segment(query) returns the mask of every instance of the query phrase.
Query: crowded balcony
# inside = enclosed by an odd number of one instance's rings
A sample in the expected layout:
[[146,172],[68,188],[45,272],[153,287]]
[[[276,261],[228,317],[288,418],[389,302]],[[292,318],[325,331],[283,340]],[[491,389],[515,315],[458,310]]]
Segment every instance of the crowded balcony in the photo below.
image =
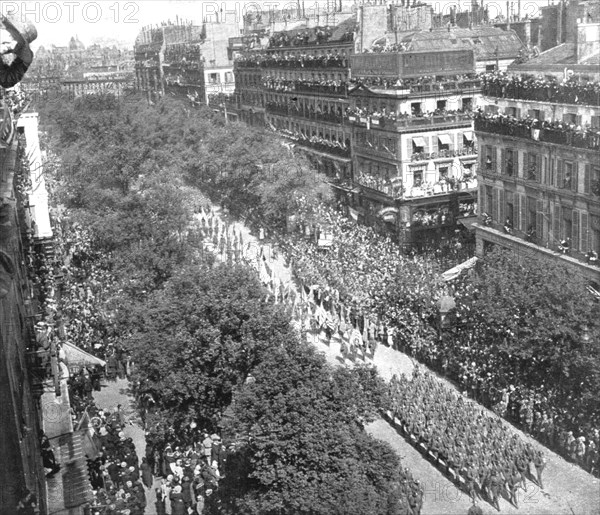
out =
[[269,101],[265,104],[266,113],[288,116],[301,117],[310,120],[322,121],[340,124],[343,120],[341,108],[338,108],[337,112],[332,109],[330,112],[327,107],[321,108],[318,105],[316,108],[312,105],[306,108],[301,107],[295,104],[288,104]]
[[357,86],[361,85],[371,89],[379,89],[404,91],[408,94],[427,93],[433,92],[437,93],[442,92],[461,91],[480,90],[482,83],[477,74],[460,75],[439,77],[433,76],[425,76],[417,78],[396,79],[381,77],[358,77],[351,80],[349,84]]
[[236,59],[235,64],[238,68],[335,68],[348,68],[348,62],[347,58],[338,54],[333,54],[329,53],[326,55],[321,55],[317,56],[308,54],[304,54],[300,56],[284,56],[264,54],[252,54],[241,56]]
[[319,45],[337,43],[351,43],[354,39],[354,35],[353,30],[349,27],[340,35],[334,39],[334,30],[329,27],[316,27],[312,29],[305,29],[296,33],[286,32],[282,32],[276,33],[269,38],[269,48],[293,47]]
[[419,228],[436,227],[450,225],[454,224],[454,218],[448,206],[428,209],[419,209],[412,214],[411,221],[411,228]]
[[491,73],[482,75],[483,94],[494,97],[543,102],[600,106],[600,82],[584,82],[577,79],[571,79],[560,82],[554,78],[549,79],[538,77],[509,76],[504,73]]
[[476,177],[466,174],[459,179],[443,177],[437,182],[425,182],[417,181],[416,184],[406,190],[403,196],[404,199],[414,198],[433,197],[459,191],[470,191],[477,190],[478,183]]
[[542,121],[531,118],[517,118],[512,116],[500,114],[490,114],[478,113],[475,118],[475,130],[496,134],[529,139],[537,141],[570,146],[583,149],[600,151],[600,130],[588,127],[556,121]]
[[451,158],[464,156],[477,155],[478,149],[476,145],[470,145],[457,149],[443,149],[436,152],[416,152],[411,155],[411,162],[420,161],[426,161],[438,159]]
[[335,140],[336,139],[330,140],[329,139],[314,135],[310,137],[307,136],[301,132],[292,131],[287,129],[278,129],[270,123],[271,129],[294,141],[298,145],[311,148],[324,153],[333,154],[342,157],[350,158],[350,148],[346,145]]
[[454,111],[438,109],[430,113],[411,114],[388,112],[385,108],[380,111],[356,107],[351,107],[346,110],[346,117],[349,122],[355,125],[369,127],[393,127],[397,128],[426,127],[433,125],[465,122],[471,120],[473,116],[471,111]]
[[321,80],[307,80],[299,79],[289,80],[272,77],[266,77],[263,83],[264,88],[268,90],[280,92],[311,93],[325,93],[341,95],[347,96],[347,84],[345,81]]
[[236,95],[234,94],[217,93],[208,95],[208,106],[214,108],[220,108],[225,106],[235,108],[237,107],[237,102]]
[[394,199],[399,199],[403,197],[402,183],[401,178],[390,179],[377,176],[364,172],[359,172],[355,179],[357,184],[382,193]]

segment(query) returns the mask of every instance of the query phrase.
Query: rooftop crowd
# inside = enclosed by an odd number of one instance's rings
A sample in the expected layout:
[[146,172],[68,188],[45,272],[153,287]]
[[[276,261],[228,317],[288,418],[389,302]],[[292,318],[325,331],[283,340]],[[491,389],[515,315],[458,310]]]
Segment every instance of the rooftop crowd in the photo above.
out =
[[411,92],[432,91],[450,91],[456,89],[463,89],[467,88],[476,89],[480,88],[479,75],[472,73],[468,74],[438,77],[434,76],[425,76],[414,78],[397,79],[381,77],[356,77],[350,81],[351,84],[362,85],[372,88],[379,89],[410,90]]

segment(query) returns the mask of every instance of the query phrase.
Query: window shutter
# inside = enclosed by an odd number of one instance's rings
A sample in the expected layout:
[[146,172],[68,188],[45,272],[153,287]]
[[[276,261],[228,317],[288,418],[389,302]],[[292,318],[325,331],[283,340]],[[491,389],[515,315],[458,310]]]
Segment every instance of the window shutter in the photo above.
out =
[[524,195],[520,195],[520,208],[521,226],[521,230],[523,231],[527,231],[528,227],[527,226],[527,197]]
[[432,152],[438,152],[439,150],[439,140],[437,136],[433,136],[432,139]]
[[560,205],[554,205],[552,222],[554,243],[558,243],[560,240]]
[[[497,157],[499,162],[500,162],[500,173],[501,175],[506,173],[506,149],[497,149],[497,153],[498,153]],[[494,171],[496,171],[497,170],[496,165],[494,160]]]
[[556,184],[555,184],[557,188],[562,188],[564,184],[564,173],[563,162],[561,159],[557,159],[556,162],[557,169],[556,178]]
[[519,108],[515,108],[515,116],[516,118],[520,118],[521,116],[521,109]]
[[580,245],[581,251],[585,253],[589,251],[591,247],[589,240],[588,223],[588,213],[582,211],[581,216],[580,230],[581,234]]
[[591,165],[589,164],[585,164],[584,173],[584,189],[583,187],[584,192],[589,194],[591,191],[591,175],[592,177],[591,169]]
[[576,124],[578,125],[582,125],[582,115],[577,115],[576,118]]
[[[511,200],[507,200],[508,202],[512,201],[513,205],[513,227],[518,231],[520,227],[520,195],[516,194],[516,192],[513,196],[512,191],[510,194]],[[507,191],[507,196],[509,193]]]
[[535,110],[531,109],[530,109],[527,111],[528,117],[535,119],[536,117],[536,115]]
[[492,193],[492,211],[491,215],[493,220],[497,222],[499,221],[498,216],[498,190],[495,188],[493,188]]
[[573,210],[572,217],[572,245],[575,250],[580,250],[579,245],[579,233],[580,229],[579,218],[579,210]]
[[493,173],[497,173],[497,164],[498,154],[498,150],[496,147],[492,147],[492,153],[491,151],[492,157],[492,171]]
[[525,179],[529,179],[530,154],[528,152],[524,152],[523,157],[523,166],[518,170],[518,174],[520,178],[521,177]]
[[542,183],[543,181],[542,177],[543,171],[542,173],[543,162],[543,158],[540,154],[536,154],[536,181]]
[[543,241],[543,231],[544,205],[543,200],[537,200],[536,213],[536,220],[535,227],[537,239],[538,243],[539,242]]
[[505,197],[504,190],[500,189],[498,193],[499,193],[498,198],[499,202],[498,203],[498,221],[502,223],[504,222],[505,218]]
[[572,177],[571,180],[571,190],[576,193],[578,191],[579,175],[579,164],[580,163],[577,162],[573,163]]
[[413,153],[412,138],[408,137],[407,140],[407,157],[411,157]]
[[544,121],[545,117],[545,111],[542,109],[539,110],[539,115],[538,120],[540,121]]

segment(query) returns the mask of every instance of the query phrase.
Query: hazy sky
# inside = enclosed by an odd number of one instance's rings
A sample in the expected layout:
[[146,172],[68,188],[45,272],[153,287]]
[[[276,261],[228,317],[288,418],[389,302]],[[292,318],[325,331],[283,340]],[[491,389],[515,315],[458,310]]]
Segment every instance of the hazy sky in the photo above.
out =
[[[4,1],[0,0],[0,13],[5,14],[11,12],[23,13],[36,24],[38,31],[38,40],[33,44],[34,49],[41,45],[47,46],[54,44],[61,46],[67,44],[71,36],[77,35],[82,42],[87,45],[91,44],[95,38],[109,37],[132,44],[141,27],[148,24],[155,24],[168,19],[175,22],[176,16],[199,23],[206,17],[222,9],[228,12],[228,19],[241,19],[242,13],[252,10],[290,7],[296,5],[296,0],[271,1],[201,0],[99,0],[95,1],[81,0],[42,0],[38,1],[24,0]],[[438,11],[448,11],[451,5],[456,5],[466,11],[472,0],[426,0]],[[521,0],[521,12],[532,17],[539,13],[539,5],[547,5],[548,0]],[[492,15],[506,12],[506,1],[484,0]],[[315,9],[315,5],[326,5],[327,0],[303,0],[305,10]],[[515,12],[518,1],[513,0]]]

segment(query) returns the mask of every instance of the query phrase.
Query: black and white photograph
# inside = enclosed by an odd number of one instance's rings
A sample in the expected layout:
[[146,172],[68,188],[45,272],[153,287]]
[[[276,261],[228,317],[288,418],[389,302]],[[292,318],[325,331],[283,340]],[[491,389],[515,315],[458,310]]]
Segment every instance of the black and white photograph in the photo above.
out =
[[1,0],[0,5],[0,515],[600,515],[600,0]]

